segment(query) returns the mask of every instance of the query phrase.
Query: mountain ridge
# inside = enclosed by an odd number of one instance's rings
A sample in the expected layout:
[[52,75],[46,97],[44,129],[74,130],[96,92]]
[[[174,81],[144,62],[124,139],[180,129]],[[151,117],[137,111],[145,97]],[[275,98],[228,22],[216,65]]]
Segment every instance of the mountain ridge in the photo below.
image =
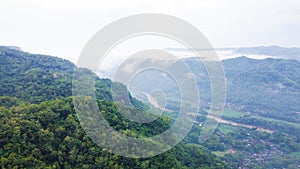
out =
[[[230,168],[227,163],[216,157],[203,147],[199,145],[181,143],[165,153],[149,158],[132,159],[113,154],[104,148],[100,147],[91,140],[83,129],[74,109],[74,100],[72,96],[72,75],[74,71],[75,65],[68,61],[55,57],[32,54],[4,47],[0,47],[0,57],[1,61],[0,78],[0,131],[1,135],[0,140],[0,168],[105,168],[109,169],[114,168],[182,168],[186,169],[191,168]],[[137,137],[145,137],[157,134],[169,127],[169,117],[161,117],[147,124],[140,124],[124,118],[122,113],[141,114],[144,105],[132,97],[124,85],[116,82],[116,91],[110,92],[109,87],[115,83],[108,79],[100,79],[88,69],[80,69],[76,72],[84,76],[95,77],[95,82],[97,104],[101,113],[114,129],[126,136]],[[122,105],[112,102],[112,95],[119,97],[129,94],[129,100],[135,107],[128,107],[127,102]],[[86,104],[85,99],[90,99],[83,94],[82,99],[75,100],[81,104]],[[114,144],[118,143],[119,138],[114,138]],[[159,142],[156,146],[162,146]],[[95,122],[90,119],[90,123]],[[78,86],[83,88],[87,86]]]

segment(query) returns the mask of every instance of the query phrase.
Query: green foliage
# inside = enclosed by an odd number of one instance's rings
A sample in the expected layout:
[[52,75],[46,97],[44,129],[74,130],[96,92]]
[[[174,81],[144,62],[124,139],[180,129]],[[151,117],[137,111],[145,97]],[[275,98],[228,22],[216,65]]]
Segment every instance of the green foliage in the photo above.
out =
[[15,50],[9,49],[4,47],[0,47],[0,56],[1,60],[0,67],[0,79],[1,77],[0,86],[0,95],[5,96],[3,95],[15,97],[21,100],[36,103],[60,97],[71,96],[71,76],[75,65],[68,61],[61,59],[49,56],[39,55],[35,55]]
[[[21,168],[200,168],[204,167],[211,168],[228,168],[223,162],[215,158],[207,152],[203,150],[202,146],[180,144],[166,153],[151,158],[139,159],[131,159],[118,156],[110,153],[95,144],[85,133],[78,121],[72,103],[72,98],[65,98],[44,102],[40,104],[25,104],[7,109],[2,107],[0,113],[1,118],[0,133],[0,164],[1,168],[12,168],[16,167]],[[116,129],[123,130],[124,123],[131,123],[128,121],[123,121],[121,117],[113,118],[120,115],[114,104],[108,101],[99,101],[99,107],[108,121],[115,124]],[[163,120],[159,120],[148,126],[139,126],[135,124],[128,124],[127,131],[146,136],[148,135],[155,134],[153,128],[165,129],[163,126],[169,126]],[[127,111],[133,111],[131,108]]]
[[227,80],[227,102],[230,103],[233,108],[237,110],[241,110],[245,112],[257,113],[263,116],[299,123],[300,121],[300,116],[295,113],[300,109],[299,95],[300,85],[300,81],[298,77],[300,76],[300,62],[295,60],[271,59],[256,60],[243,57],[239,58],[231,59],[223,61],[223,63]]
[[21,104],[23,102],[18,99],[14,97],[4,96],[0,96],[0,106],[3,106],[8,108],[13,106],[17,106]]
[[[1,77],[0,86],[0,96],[8,96],[18,98],[20,101],[34,103],[40,103],[44,101],[71,96],[72,96],[72,80],[79,81],[81,86],[76,87],[84,89],[91,84],[85,84],[84,78],[94,78],[95,82],[95,94],[97,99],[113,101],[113,100],[125,100],[124,104],[128,105],[132,105],[142,110],[144,110],[148,108],[141,102],[132,97],[123,84],[113,82],[108,79],[101,79],[89,70],[76,68],[74,64],[66,60],[50,56],[32,54],[0,46],[0,56],[1,60],[0,67],[0,79]],[[9,98],[0,98],[0,107],[5,101]],[[78,74],[79,79],[72,79],[74,73]],[[82,90],[88,93],[79,93],[84,95],[89,94],[89,90]],[[20,104],[17,101],[15,105]],[[3,105],[6,106],[13,106],[11,105]]]
[[[72,96],[72,80],[83,82],[77,87],[84,88],[92,84],[86,84],[84,78],[92,77],[95,81],[95,93],[100,111],[109,124],[116,130],[128,136],[147,138],[162,132],[169,128],[177,114],[168,112],[150,123],[140,124],[127,119],[124,115],[134,115],[145,114],[149,107],[130,95],[127,89],[123,84],[113,82],[108,79],[100,79],[88,69],[78,69],[69,61],[49,56],[35,55],[0,46],[0,142],[0,168],[158,168],[229,168],[227,163],[233,168],[272,168],[276,167],[285,168],[295,168],[299,159],[299,126],[294,124],[299,123],[300,115],[294,112],[299,111],[299,61],[294,61],[269,59],[259,60],[249,59],[244,57],[223,61],[227,80],[227,107],[237,111],[226,111],[223,119],[275,130],[273,134],[260,132],[253,129],[248,129],[221,124],[207,142],[201,146],[197,143],[202,128],[201,124],[205,121],[207,113],[202,111],[196,119],[197,123],[183,142],[167,152],[151,158],[133,159],[117,156],[98,146],[88,137],[80,125],[74,110]],[[209,79],[203,65],[193,59],[185,59],[185,62],[189,65],[196,76],[200,90],[202,108],[207,108],[210,94]],[[177,93],[172,93],[174,88],[169,83],[160,85],[168,95],[167,109],[178,110],[180,103],[176,99]],[[153,76],[146,84],[139,84],[151,89],[152,83],[156,83]],[[80,79],[72,79],[73,71],[82,75]],[[78,95],[91,96],[88,90],[84,90]],[[210,153],[218,154],[222,160]],[[118,142],[118,137],[113,141]],[[156,148],[160,148],[159,142]],[[113,101],[122,101],[118,103]]]
[[[300,123],[300,114],[298,113],[300,109],[300,96],[299,92],[300,88],[300,62],[296,60],[272,59],[271,58],[260,60],[243,57],[239,57],[222,61],[226,80],[226,107],[238,111],[255,113],[262,116],[269,117],[292,122]],[[196,80],[198,84],[202,108],[209,108],[210,97],[211,93],[210,78],[206,70],[204,65],[200,62],[198,58],[186,58],[184,61],[194,74]],[[168,99],[167,109],[178,110],[178,100],[180,100],[180,92],[179,94],[175,83],[168,83],[164,86],[159,86],[159,88],[163,90],[166,96],[173,97]],[[161,82],[161,80],[165,81],[167,79],[157,78],[155,80],[155,73],[146,75],[144,81],[140,80],[139,86],[143,86],[143,91],[150,91],[157,84],[166,84]],[[177,102],[173,99],[177,98]]]
[[[73,72],[79,73],[81,78],[94,78],[95,82],[96,97],[102,114],[114,129],[126,135],[137,137],[149,137],[157,134],[169,128],[171,119],[163,116],[150,123],[144,124],[140,124],[129,120],[123,117],[121,113],[139,114],[148,109],[143,103],[132,97],[123,84],[110,82],[112,81],[108,79],[100,79],[88,69],[77,69],[71,62],[54,57],[41,55],[35,55],[4,47],[0,47],[0,55],[1,59],[0,68],[0,153],[0,168],[118,168],[195,168],[199,163],[201,167],[208,168],[228,168],[225,163],[215,158],[208,152],[202,150],[201,146],[196,146],[181,144],[165,153],[151,158],[137,159],[132,159],[119,156],[113,154],[95,144],[86,134],[80,125],[74,110],[73,101],[71,97],[72,93],[72,81],[81,80],[82,83],[75,83],[83,86],[76,86],[83,88],[92,84],[85,84],[83,79],[72,79]],[[194,156],[190,156],[188,160],[180,157],[193,150]],[[90,96],[89,90],[84,91],[78,95]],[[123,104],[117,103],[112,103],[116,100],[125,100]],[[197,159],[200,157],[206,157],[203,159]]]

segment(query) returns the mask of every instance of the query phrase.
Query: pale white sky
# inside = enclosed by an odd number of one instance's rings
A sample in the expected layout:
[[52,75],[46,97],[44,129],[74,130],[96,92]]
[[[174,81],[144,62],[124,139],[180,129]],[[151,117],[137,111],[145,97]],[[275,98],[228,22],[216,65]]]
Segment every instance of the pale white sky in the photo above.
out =
[[175,16],[185,20],[197,27],[209,40],[214,47],[234,47],[247,46],[276,45],[290,47],[300,47],[300,0],[294,0],[226,0],[132,0],[83,0],[81,1],[73,0],[0,0],[0,45],[12,45],[21,47],[23,50],[34,53],[48,54],[64,58],[75,62],[86,42],[99,30],[104,26],[112,22],[125,16],[142,13],[161,13]]

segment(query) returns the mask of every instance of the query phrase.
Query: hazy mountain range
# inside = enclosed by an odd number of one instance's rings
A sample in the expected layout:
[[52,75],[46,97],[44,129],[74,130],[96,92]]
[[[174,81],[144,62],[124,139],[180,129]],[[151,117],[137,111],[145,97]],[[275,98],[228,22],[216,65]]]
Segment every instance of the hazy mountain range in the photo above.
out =
[[[219,58],[224,59],[233,58],[241,56],[245,56],[251,58],[259,59],[268,58],[272,58],[291,59],[300,60],[300,48],[296,47],[290,47],[270,46],[259,46],[255,47],[249,47],[229,48],[217,48],[213,49],[218,53]],[[179,48],[169,48],[166,50],[179,52],[188,57],[193,57],[193,54],[188,51],[187,49]],[[210,49],[197,49],[200,50],[212,50]]]
[[[264,59],[255,59],[243,56],[222,60],[227,85],[226,96],[226,110],[221,118],[231,121],[227,124],[220,123],[212,136],[203,146],[198,144],[198,138],[202,128],[201,123],[205,118],[206,109],[210,101],[210,80],[205,68],[200,60],[194,57],[186,57],[182,59],[189,67],[196,78],[199,89],[202,109],[192,130],[183,142],[166,153],[150,158],[134,160],[115,155],[93,143],[82,129],[76,117],[72,100],[72,76],[76,66],[71,62],[57,57],[26,53],[15,47],[0,47],[0,80],[0,132],[0,164],[2,168],[92,168],[217,168],[295,168],[299,165],[300,97],[300,61],[287,58],[281,59],[268,58]],[[127,103],[120,112],[112,101],[112,94],[122,98],[130,93],[125,86],[107,79],[102,79],[93,74],[95,79],[96,97],[100,100],[98,104],[105,117],[115,129],[130,136],[147,137],[164,131],[172,121],[169,117],[162,117],[148,124],[138,124],[124,118],[120,113],[134,113],[141,114],[136,110],[141,110],[146,106],[131,96],[127,102],[131,102],[137,109],[126,108]],[[179,108],[177,97],[181,94],[175,81],[164,73],[157,71],[149,71],[137,77],[132,82],[131,90],[140,90],[150,94],[154,88],[159,88],[167,97],[167,108],[174,109]],[[263,132],[254,128],[230,125],[232,122],[250,125],[267,129],[272,132]],[[112,92],[110,87],[113,83],[118,85],[117,91]],[[82,70],[82,75],[91,74],[90,70]],[[83,83],[80,87],[85,88],[88,84]],[[229,51],[235,49],[225,49]]]

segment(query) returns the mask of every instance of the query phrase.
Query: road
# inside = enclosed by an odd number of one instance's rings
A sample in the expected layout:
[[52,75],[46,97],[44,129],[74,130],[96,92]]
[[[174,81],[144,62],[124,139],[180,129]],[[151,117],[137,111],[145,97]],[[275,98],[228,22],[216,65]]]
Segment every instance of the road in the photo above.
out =
[[[239,126],[252,129],[255,128],[259,131],[270,133],[274,133],[274,131],[268,129],[262,128],[257,126],[244,124],[231,121],[222,119],[222,118],[210,115],[207,115],[207,118],[213,119],[220,123],[228,124],[234,126]],[[149,94],[143,92],[147,97],[148,100],[150,104],[154,106],[156,108],[158,108],[162,110],[165,110],[165,108],[162,108],[155,99],[154,97],[153,97]],[[201,114],[193,113],[188,113],[191,115],[195,115],[197,116]]]

